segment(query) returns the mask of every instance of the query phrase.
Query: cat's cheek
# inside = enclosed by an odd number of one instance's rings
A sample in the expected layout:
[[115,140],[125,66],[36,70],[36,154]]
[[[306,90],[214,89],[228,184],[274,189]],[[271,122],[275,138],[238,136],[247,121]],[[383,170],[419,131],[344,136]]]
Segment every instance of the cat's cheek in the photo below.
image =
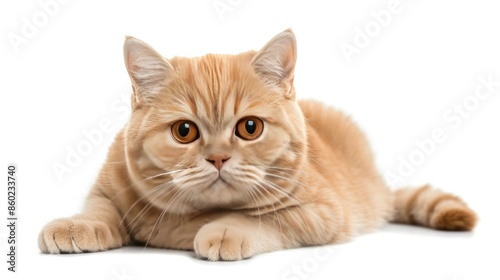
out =
[[194,143],[184,145],[179,143],[175,141],[169,132],[163,132],[152,136],[144,140],[143,145],[143,151],[151,160],[156,166],[168,169],[169,165],[174,165],[178,163],[179,158],[184,157],[189,154],[190,148],[193,148]]
[[253,145],[244,149],[244,152],[247,152],[247,157],[255,157],[249,160],[265,164],[270,164],[276,161],[281,158],[290,159],[290,156],[293,157],[293,152],[290,148],[290,144],[292,140],[292,138],[288,132],[284,129],[280,127],[272,126],[268,126],[266,133],[262,135],[258,142],[252,143]]

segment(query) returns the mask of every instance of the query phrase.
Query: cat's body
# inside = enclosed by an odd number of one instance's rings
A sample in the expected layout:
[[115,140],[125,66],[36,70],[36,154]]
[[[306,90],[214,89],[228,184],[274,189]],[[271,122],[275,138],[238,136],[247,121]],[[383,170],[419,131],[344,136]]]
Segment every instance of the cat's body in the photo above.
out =
[[260,52],[249,52],[238,55],[208,55],[198,58],[174,58],[166,61],[150,47],[136,39],[128,38],[125,44],[125,60],[134,88],[132,117],[126,127],[120,132],[110,150],[107,160],[88,198],[85,211],[74,217],[51,222],[41,232],[39,242],[42,251],[50,253],[96,251],[119,247],[133,241],[156,247],[195,250],[198,256],[212,260],[235,260],[270,251],[307,245],[319,245],[346,241],[358,234],[371,231],[390,221],[415,224],[449,230],[470,230],[475,226],[476,215],[457,197],[429,188],[403,189],[393,193],[385,184],[377,170],[367,141],[356,125],[340,112],[314,101],[296,101],[293,86],[293,70],[295,63],[295,39],[292,32],[288,30],[273,38]]

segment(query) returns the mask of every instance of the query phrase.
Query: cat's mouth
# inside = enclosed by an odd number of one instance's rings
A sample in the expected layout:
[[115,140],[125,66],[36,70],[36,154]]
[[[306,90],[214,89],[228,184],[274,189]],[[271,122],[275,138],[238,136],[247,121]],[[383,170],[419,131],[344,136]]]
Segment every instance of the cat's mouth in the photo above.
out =
[[228,182],[221,177],[220,172],[218,176],[212,183],[209,184],[207,188],[220,187],[226,187],[230,186]]
[[218,172],[218,173],[214,178],[212,182],[208,184],[207,185],[206,189],[208,190],[213,189],[226,188],[231,187],[231,185],[227,180],[227,178],[224,178],[221,174],[221,172]]

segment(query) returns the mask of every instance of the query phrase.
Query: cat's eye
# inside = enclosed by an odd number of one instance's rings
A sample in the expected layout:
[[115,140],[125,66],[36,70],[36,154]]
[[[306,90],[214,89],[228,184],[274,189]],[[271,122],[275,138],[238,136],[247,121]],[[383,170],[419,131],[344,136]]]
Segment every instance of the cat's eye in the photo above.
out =
[[192,142],[198,139],[199,137],[199,132],[197,127],[196,124],[191,121],[185,120],[181,120],[174,122],[171,126],[171,131],[173,136],[176,141],[182,144],[187,144]]
[[262,133],[264,126],[264,124],[262,120],[256,117],[250,116],[252,117],[246,117],[239,120],[236,126],[235,131],[236,136],[245,140],[254,140],[258,138]]

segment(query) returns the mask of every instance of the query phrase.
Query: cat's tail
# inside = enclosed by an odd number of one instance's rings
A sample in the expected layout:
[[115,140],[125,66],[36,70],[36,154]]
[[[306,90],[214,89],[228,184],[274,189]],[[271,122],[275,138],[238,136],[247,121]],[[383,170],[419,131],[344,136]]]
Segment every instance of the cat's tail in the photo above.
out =
[[395,212],[392,222],[398,223],[418,225],[440,230],[461,231],[469,231],[473,229],[477,221],[477,216],[474,211],[469,208],[464,201],[458,197],[440,190],[432,188],[428,185],[418,188],[406,188],[395,190]]

